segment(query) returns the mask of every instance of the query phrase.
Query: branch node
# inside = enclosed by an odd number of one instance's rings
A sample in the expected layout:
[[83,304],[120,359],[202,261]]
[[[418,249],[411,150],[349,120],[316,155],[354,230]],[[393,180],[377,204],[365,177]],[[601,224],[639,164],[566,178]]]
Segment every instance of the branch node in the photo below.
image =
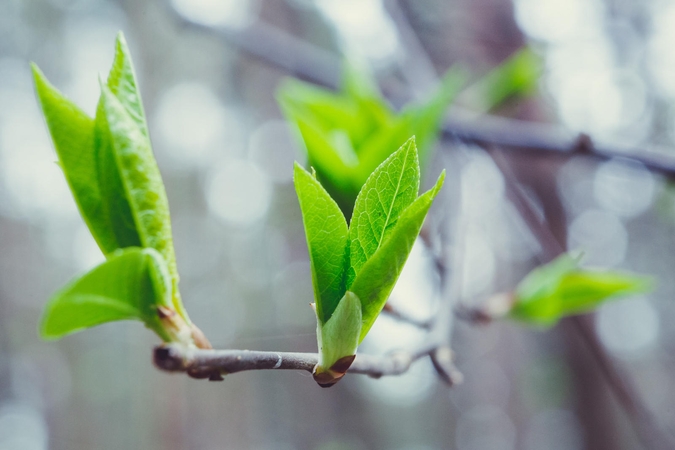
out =
[[154,348],[153,359],[154,364],[160,369],[167,371],[187,371],[187,366],[186,361],[174,347],[166,346],[159,346]]
[[589,134],[584,133],[580,133],[577,137],[573,145],[572,152],[576,153],[588,155],[592,155],[594,151],[594,144]]
[[432,351],[430,354],[430,358],[440,378],[450,387],[463,382],[463,375],[456,367],[453,362],[454,358],[454,354],[449,346],[440,346]]

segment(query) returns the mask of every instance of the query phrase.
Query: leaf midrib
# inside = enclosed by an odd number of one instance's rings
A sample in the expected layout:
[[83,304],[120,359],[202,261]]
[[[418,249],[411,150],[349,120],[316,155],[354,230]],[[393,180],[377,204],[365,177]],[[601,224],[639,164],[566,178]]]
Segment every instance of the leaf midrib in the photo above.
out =
[[[385,232],[389,224],[389,221],[400,188],[402,179],[406,168],[407,158],[410,152],[410,146],[408,146],[399,178],[394,195],[393,196],[387,215],[376,249],[376,251],[379,249],[383,240]],[[379,198],[379,192],[378,195]]]

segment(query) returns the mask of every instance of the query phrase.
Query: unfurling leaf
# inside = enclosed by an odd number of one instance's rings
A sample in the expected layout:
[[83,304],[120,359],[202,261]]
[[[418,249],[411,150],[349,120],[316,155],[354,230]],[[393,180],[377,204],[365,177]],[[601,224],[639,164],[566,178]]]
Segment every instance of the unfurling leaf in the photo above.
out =
[[[315,378],[321,386],[335,384],[351,364],[357,346],[363,339],[380,313],[402,270],[433,200],[442,186],[445,174],[441,174],[434,188],[418,197],[420,178],[419,164],[415,140],[411,138],[392,154],[369,176],[357,197],[351,223],[349,227],[337,205],[315,177],[296,163],[294,179],[303,217],[309,250],[318,326],[316,333],[322,359],[315,370]],[[354,323],[358,316],[358,328]]]
[[94,120],[86,115],[83,111],[52,86],[37,66],[32,64],[33,75],[38,98],[57,153],[59,162],[81,214],[93,236],[104,254],[112,253],[118,246],[114,231],[103,212],[103,207],[98,176],[96,169],[96,156],[94,150]]
[[[95,119],[89,117],[53,87],[34,64],[33,71],[37,93],[64,173],[83,217],[108,262],[82,278],[82,283],[94,274],[103,283],[107,276],[120,278],[119,261],[109,267],[105,265],[118,260],[121,249],[139,248],[155,251],[163,263],[149,266],[162,268],[153,271],[153,279],[161,278],[167,287],[164,292],[169,301],[152,310],[153,317],[139,317],[163,339],[193,343],[190,337],[186,338],[183,328],[189,328],[191,324],[180,297],[168,202],[160,173],[153,155],[140,95],[132,63],[124,37],[120,32],[117,39],[114,62],[106,83],[101,82],[101,93]],[[128,306],[136,303],[142,294],[127,290],[122,293],[129,296],[128,302],[124,302],[119,291],[114,304],[108,300],[94,301],[92,296],[83,304],[80,296],[62,296],[55,304],[58,308],[46,315],[47,324],[65,323],[61,311],[69,311],[82,320],[74,325],[71,330],[110,320],[119,320],[134,316]],[[128,279],[127,287],[137,286],[145,290],[137,273],[134,283]],[[121,260],[134,265],[134,259],[126,257]],[[77,306],[87,314],[76,315]],[[50,333],[51,337],[62,336],[66,333]]]
[[510,316],[522,321],[542,326],[551,326],[563,317],[592,311],[603,302],[623,296],[647,292],[653,288],[652,280],[648,277],[617,271],[597,271],[579,268],[575,260],[565,254],[548,264],[535,269],[522,280],[515,291]]

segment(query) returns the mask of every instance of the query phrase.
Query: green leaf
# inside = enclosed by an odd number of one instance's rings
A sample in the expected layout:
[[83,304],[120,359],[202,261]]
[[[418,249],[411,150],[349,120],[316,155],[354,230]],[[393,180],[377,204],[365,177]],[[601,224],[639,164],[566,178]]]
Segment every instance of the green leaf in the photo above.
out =
[[443,171],[434,187],[422,195],[403,211],[391,230],[374,253],[361,268],[353,282],[348,288],[360,298],[363,309],[363,323],[361,331],[360,342],[366,336],[385,304],[403,268],[421,228],[427,213],[434,199],[442,187],[445,177],[445,171]]
[[542,72],[542,60],[529,48],[525,47],[515,53],[469,88],[464,96],[468,102],[472,104],[473,108],[481,112],[487,112],[496,108],[512,98],[527,96],[535,90]]
[[351,267],[354,274],[358,274],[365,263],[380,247],[391,232],[401,214],[417,197],[420,177],[419,166],[414,138],[411,138],[387,159],[371,174],[357,197],[349,230]]
[[69,285],[52,297],[44,312],[41,325],[41,336],[46,339],[55,339],[103,323],[119,320],[141,320],[167,342],[171,340],[160,323],[157,311],[157,306],[167,306],[171,304],[170,286],[164,282],[161,273],[166,271],[166,265],[160,254],[152,249],[128,248],[114,253],[109,259]]
[[653,285],[652,280],[648,277],[627,273],[611,271],[595,271],[580,269],[572,258],[567,255],[563,255],[552,262],[533,270],[519,285],[515,293],[510,316],[519,320],[542,326],[551,326],[563,317],[592,311],[603,302],[623,296],[651,291]]
[[[414,125],[412,116],[405,115],[400,117],[388,124],[383,124],[366,139],[361,145],[359,157],[359,165],[353,171],[352,181],[353,189],[358,193],[374,170],[385,160],[392,155],[392,149],[398,149],[407,142],[414,133]],[[417,135],[415,139],[417,144]]]
[[456,68],[448,71],[439,88],[432,98],[424,104],[408,106],[399,115],[394,112],[379,93],[376,82],[368,72],[347,62],[344,67],[341,93],[336,93],[294,80],[286,80],[278,90],[277,99],[286,118],[296,124],[307,152],[309,165],[315,168],[319,179],[349,220],[358,194],[371,173],[412,135],[417,136],[420,160],[426,160],[433,143],[445,110],[464,81],[464,73]]
[[104,254],[112,253],[118,247],[117,238],[112,227],[103,211],[102,195],[100,191],[96,169],[96,161],[94,151],[94,121],[50,84],[36,65],[32,63],[32,68],[36,91],[58,156],[59,162],[81,214],[89,229]]
[[142,243],[122,180],[114,152],[113,141],[107,122],[103,101],[101,96],[97,109],[95,121],[95,131],[94,150],[97,164],[95,168],[90,169],[98,174],[98,181],[102,199],[102,216],[111,228],[115,237],[115,249],[131,247],[141,247]]
[[516,294],[517,298],[521,299],[521,303],[536,302],[543,298],[551,297],[558,288],[560,282],[564,276],[577,269],[577,261],[568,254],[564,253],[555,259],[547,264],[538,267],[531,271],[519,284],[516,290]]
[[304,82],[292,79],[286,79],[277,91],[277,99],[284,113],[288,119],[293,121],[302,120],[318,132],[325,133],[337,128],[345,130],[351,135],[365,133],[366,124],[359,120],[358,104],[354,100]]
[[323,323],[319,320],[317,332],[319,348],[319,355],[318,372],[322,369],[329,369],[340,359],[346,356],[355,355],[358,346],[360,342],[360,334],[362,323],[362,306],[358,296],[348,290],[338,304],[338,305],[330,319]]
[[599,304],[612,297],[650,292],[653,288],[653,281],[648,277],[621,272],[588,271],[570,272],[563,280],[560,286],[561,310],[561,315],[567,315],[585,312],[595,309]]
[[110,90],[119,100],[136,123],[139,129],[147,136],[149,136],[140,94],[136,79],[135,72],[126,41],[122,32],[119,32],[116,41],[116,46],[113,64],[108,76],[107,85]]
[[[396,120],[396,116],[380,94],[376,81],[370,72],[362,65],[358,66],[352,62],[347,62],[343,65],[342,90],[346,97],[354,101],[357,106],[357,122],[361,127],[351,127],[350,132],[355,147],[360,148],[362,143],[371,134],[378,131],[380,127],[390,125]],[[398,148],[401,143],[396,143],[394,148]],[[335,124],[339,127],[343,125],[340,123]],[[364,153],[359,150],[359,154]]]
[[150,145],[150,141],[124,106],[107,86],[101,85],[101,126],[103,133],[109,135],[112,149],[126,198],[129,204],[135,226],[143,246],[156,249],[165,260],[172,278],[174,306],[184,319],[189,322],[178,292],[178,278],[172,237],[168,202],[161,176]]
[[317,315],[320,323],[326,323],[331,317],[345,291],[344,282],[344,275],[348,259],[348,230],[346,221],[338,206],[316,179],[304,169],[296,163],[294,169],[294,182],[302,213],[308,248],[309,252]]

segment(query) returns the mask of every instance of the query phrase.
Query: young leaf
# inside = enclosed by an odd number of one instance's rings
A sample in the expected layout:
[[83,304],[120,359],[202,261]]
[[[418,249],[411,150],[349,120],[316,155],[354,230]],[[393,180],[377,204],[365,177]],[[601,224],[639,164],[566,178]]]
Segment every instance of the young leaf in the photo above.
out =
[[61,166],[82,216],[102,251],[107,254],[118,248],[117,239],[112,227],[103,211],[102,197],[97,176],[94,150],[94,121],[50,84],[36,65],[32,64],[33,76],[37,93]]
[[95,172],[98,173],[98,181],[101,194],[102,212],[102,217],[107,221],[115,236],[116,249],[131,247],[141,247],[142,243],[122,180],[115,156],[111,134],[107,122],[102,98],[100,98],[96,113],[94,133],[94,150],[96,161]]
[[357,197],[352,220],[349,228],[337,205],[316,178],[295,163],[294,181],[302,212],[310,257],[317,317],[317,338],[321,356],[314,372],[314,378],[323,388],[336,383],[344,374],[355,357],[356,348],[372,326],[381,311],[403,268],[433,200],[442,186],[446,172],[441,174],[434,188],[417,198],[420,175],[414,136],[381,164],[369,177]]
[[[360,300],[353,292],[347,291],[340,301],[331,318],[324,323],[318,320],[317,331],[319,350],[319,361],[314,371],[315,378],[322,385],[332,385],[343,376],[352,361],[351,357],[355,354],[360,341],[360,334],[362,323],[362,308]],[[346,364],[336,364],[340,361]]]
[[345,291],[344,282],[344,275],[348,257],[348,230],[346,220],[335,202],[316,179],[304,169],[296,163],[294,169],[294,182],[302,213],[310,259],[317,315],[320,324],[326,323],[331,317]]
[[149,136],[142,103],[133,65],[130,54],[124,35],[120,32],[117,37],[114,61],[107,80],[107,85],[111,92],[115,95],[125,108],[138,127],[145,136]]
[[359,155],[359,165],[353,171],[352,181],[353,189],[358,193],[374,170],[385,160],[392,154],[391,148],[398,149],[404,143],[414,135],[414,117],[410,115],[403,115],[387,124],[383,124],[366,139],[362,143]]
[[521,299],[521,303],[536,302],[543,298],[549,297],[553,295],[558,287],[560,282],[564,276],[577,269],[577,261],[568,254],[564,253],[555,259],[547,264],[538,267],[531,271],[519,284],[516,290],[516,297]]
[[172,277],[174,306],[184,319],[190,323],[178,293],[178,278],[172,237],[168,202],[160,173],[153,155],[149,140],[123,105],[106,85],[101,85],[102,127],[109,136],[124,191],[132,213],[135,226],[143,246],[156,249],[164,258]]
[[445,171],[443,171],[433,188],[422,195],[403,211],[388,235],[374,253],[360,269],[348,289],[356,294],[361,300],[363,311],[362,325],[360,341],[366,336],[385,304],[401,272],[415,241],[418,236],[427,213],[434,199],[442,187],[445,177]]
[[114,253],[109,259],[69,285],[55,295],[48,304],[43,315],[41,326],[41,336],[46,339],[55,339],[103,323],[118,320],[141,320],[167,342],[171,339],[160,322],[157,312],[157,306],[171,306],[171,295],[159,274],[165,270],[166,265],[161,255],[152,249],[128,248]]
[[414,137],[409,140],[388,158],[371,174],[358,195],[355,204],[349,232],[350,244],[350,263],[354,274],[358,274],[365,263],[378,249],[386,239],[393,228],[402,212],[417,198],[420,177],[418,160]]
[[603,272],[580,269],[572,258],[567,255],[563,255],[550,263],[534,270],[520,283],[514,295],[513,306],[510,312],[511,317],[541,326],[549,326],[566,316],[589,312],[605,301],[627,295],[647,292],[652,289],[651,278],[627,273],[609,271]]

